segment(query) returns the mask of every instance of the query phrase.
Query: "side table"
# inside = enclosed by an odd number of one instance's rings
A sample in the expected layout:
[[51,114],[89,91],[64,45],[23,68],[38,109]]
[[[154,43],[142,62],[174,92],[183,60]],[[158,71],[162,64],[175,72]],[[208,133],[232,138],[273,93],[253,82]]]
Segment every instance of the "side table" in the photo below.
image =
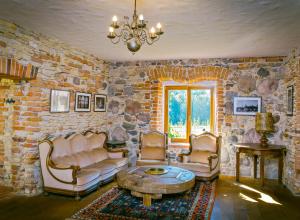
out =
[[126,146],[126,142],[122,141],[118,141],[108,140],[106,144],[107,144],[107,147],[111,149],[120,148],[125,148]]
[[122,141],[117,141],[109,140],[106,142],[107,148],[108,148],[110,152],[120,152],[120,153],[122,152],[124,156],[127,156],[128,154],[128,149],[126,145],[126,142]]
[[252,155],[254,159],[254,178],[257,178],[257,165],[258,157],[260,157],[260,178],[261,184],[263,187],[264,183],[264,166],[265,156],[269,156],[278,157],[278,183],[282,183],[283,161],[284,154],[286,150],[286,147],[281,145],[270,145],[267,147],[263,147],[258,143],[240,143],[235,145],[236,149],[236,181],[239,182],[240,170],[240,154],[243,153],[250,155]]

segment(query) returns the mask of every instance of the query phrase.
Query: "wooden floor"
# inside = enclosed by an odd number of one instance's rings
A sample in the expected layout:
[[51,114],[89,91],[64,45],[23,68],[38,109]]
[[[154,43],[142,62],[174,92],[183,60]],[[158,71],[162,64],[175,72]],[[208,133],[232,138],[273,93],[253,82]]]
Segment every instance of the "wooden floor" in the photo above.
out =
[[[257,180],[241,178],[241,183],[237,184],[232,177],[222,177],[218,180],[217,189],[217,194],[215,203],[211,218],[213,220],[230,220],[239,219],[243,220],[252,219],[293,220],[300,220],[300,197],[294,197],[287,189],[282,186],[278,185],[276,181],[267,181],[266,186],[262,188]],[[44,220],[51,219],[56,220],[61,220],[69,217],[78,210],[84,207],[117,183],[113,182],[102,187],[97,191],[85,197],[80,201],[75,201],[74,198],[55,195],[46,196],[42,195],[33,197],[26,197],[13,195],[7,190],[0,188],[0,220],[24,220],[28,219],[33,220]]]

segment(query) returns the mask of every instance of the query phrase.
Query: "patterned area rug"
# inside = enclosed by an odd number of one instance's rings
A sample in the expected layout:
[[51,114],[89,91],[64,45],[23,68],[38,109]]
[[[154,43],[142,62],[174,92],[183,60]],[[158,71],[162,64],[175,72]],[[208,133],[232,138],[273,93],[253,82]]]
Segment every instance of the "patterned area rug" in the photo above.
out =
[[142,200],[143,199],[132,196],[129,191],[116,188],[117,187],[111,189],[96,200],[72,216],[70,219],[75,220],[127,220],[155,220],[159,219],[168,220],[205,220],[209,219],[212,211],[215,198],[216,181],[209,183],[205,183],[197,181],[193,189],[189,193],[172,195],[163,195],[162,200],[152,200],[152,207],[144,207]]

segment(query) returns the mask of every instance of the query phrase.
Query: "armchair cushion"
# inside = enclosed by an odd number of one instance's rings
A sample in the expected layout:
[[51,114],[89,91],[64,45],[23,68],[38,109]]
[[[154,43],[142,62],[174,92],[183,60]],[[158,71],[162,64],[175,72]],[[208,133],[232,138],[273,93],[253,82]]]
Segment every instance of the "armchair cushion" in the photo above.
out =
[[193,163],[201,163],[208,164],[209,162],[208,158],[212,153],[208,151],[205,151],[196,150],[192,151],[189,157],[189,161]]
[[165,161],[161,160],[137,160],[136,162],[136,166],[145,166],[160,165],[168,165],[168,161],[166,159]]
[[191,143],[193,150],[209,151],[213,153],[216,153],[217,151],[216,138],[215,138],[210,135],[203,135],[199,136],[192,136],[191,139]]
[[153,132],[152,133],[144,134],[142,136],[142,143],[143,147],[165,147],[165,136],[159,133]]
[[142,147],[141,152],[141,159],[144,160],[165,160],[165,148],[159,147]]

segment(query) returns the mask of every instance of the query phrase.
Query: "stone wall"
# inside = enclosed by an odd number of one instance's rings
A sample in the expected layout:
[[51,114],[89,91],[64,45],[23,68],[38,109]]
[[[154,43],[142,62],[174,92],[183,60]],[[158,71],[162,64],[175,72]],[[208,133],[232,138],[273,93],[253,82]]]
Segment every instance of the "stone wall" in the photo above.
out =
[[287,116],[287,123],[285,136],[288,141],[287,161],[286,166],[287,166],[286,171],[287,169],[286,178],[287,184],[291,191],[299,195],[300,195],[300,116],[300,99],[299,95],[300,87],[300,54],[298,50],[293,50],[290,54],[288,58],[287,65],[287,73],[285,79],[285,85],[286,87],[294,85],[294,109],[293,116]]
[[[158,61],[130,62],[116,62],[112,63],[109,75],[109,86],[108,90],[109,102],[108,122],[112,138],[126,140],[132,152],[131,156],[133,161],[138,140],[138,136],[141,131],[146,131],[152,129],[163,131],[163,89],[162,82],[171,80],[184,83],[192,84],[200,81],[213,80],[217,82],[217,133],[223,136],[222,151],[222,173],[228,175],[235,176],[235,149],[234,144],[240,142],[259,142],[260,137],[255,130],[255,117],[251,116],[237,116],[233,115],[233,96],[262,96],[263,110],[271,111],[274,115],[276,122],[276,132],[270,136],[270,142],[281,144],[287,143],[284,133],[286,118],[284,97],[285,91],[284,74],[285,72],[284,57],[269,57],[263,58],[224,59],[205,59]],[[271,158],[266,161],[266,178],[277,178],[277,161]],[[253,174],[253,161],[248,157],[242,157],[241,174],[244,176],[249,176]]]
[[[107,85],[106,80],[109,67],[107,63],[100,59],[77,49],[68,46],[60,42],[26,30],[14,24],[0,20],[0,56],[5,57],[14,58],[24,65],[31,64],[39,67],[37,79],[29,82],[23,82],[10,86],[0,86],[0,184],[12,186],[20,193],[31,194],[41,192],[42,180],[40,173],[40,168],[38,150],[38,141],[49,134],[54,136],[76,131],[81,132],[88,129],[101,130],[106,130],[106,113],[98,112],[93,112],[93,101],[92,104],[92,111],[87,113],[82,113],[74,112],[74,97],[76,91],[82,92],[106,94],[106,89]],[[50,89],[60,89],[71,91],[70,109],[70,113],[50,113]],[[3,101],[8,98],[14,98],[15,104],[8,104]]]

